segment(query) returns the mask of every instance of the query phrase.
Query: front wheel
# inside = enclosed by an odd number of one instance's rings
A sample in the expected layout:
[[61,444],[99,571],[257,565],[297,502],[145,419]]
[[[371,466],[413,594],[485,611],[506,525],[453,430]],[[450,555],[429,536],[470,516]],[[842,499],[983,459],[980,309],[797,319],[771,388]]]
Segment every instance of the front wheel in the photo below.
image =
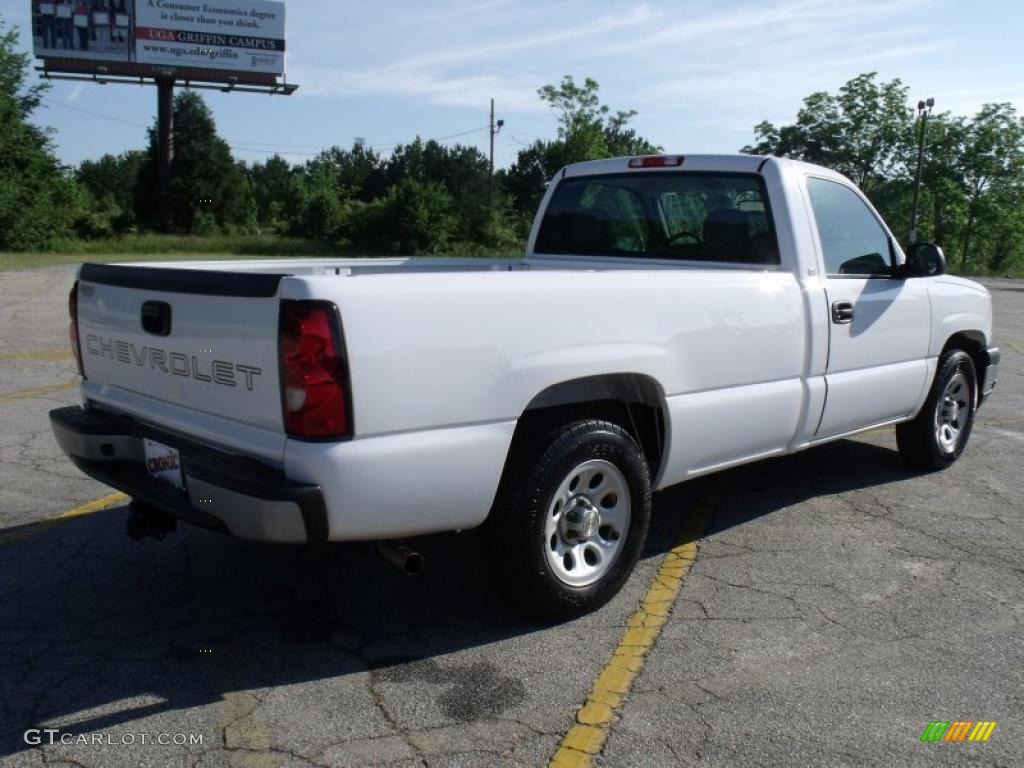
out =
[[912,421],[897,425],[896,432],[898,449],[905,461],[914,468],[929,470],[943,469],[955,462],[966,446],[972,427],[977,405],[977,376],[972,358],[964,351],[955,349],[948,351],[940,358],[936,375],[927,399],[919,414]]
[[529,612],[546,618],[567,619],[595,610],[613,597],[621,588],[637,562],[646,539],[651,513],[649,472],[643,454],[633,438],[619,426],[606,421],[590,420],[567,425],[546,437],[507,471],[488,523],[488,560],[498,588]]

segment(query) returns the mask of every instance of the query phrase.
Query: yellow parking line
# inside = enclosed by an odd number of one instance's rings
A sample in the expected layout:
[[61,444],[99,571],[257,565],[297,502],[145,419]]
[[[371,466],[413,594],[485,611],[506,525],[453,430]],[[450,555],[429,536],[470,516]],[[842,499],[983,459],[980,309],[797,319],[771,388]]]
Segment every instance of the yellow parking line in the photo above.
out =
[[6,393],[0,393],[0,402],[6,402],[29,398],[34,398],[49,394],[74,388],[80,385],[78,381],[50,385],[46,385],[38,387]]
[[72,508],[61,513],[52,519],[54,521],[62,521],[85,515],[108,508],[114,504],[127,500],[128,496],[120,491],[116,491],[100,498]]
[[127,496],[120,492],[113,492],[102,497],[67,510],[51,518],[44,519],[24,526],[13,532],[6,534],[0,534],[0,545],[23,539],[55,525],[108,508],[114,505],[128,500]]
[[1024,356],[1024,348],[1017,344],[1011,341],[1007,341],[1007,345],[1020,354]]
[[66,348],[54,348],[56,349],[43,350],[28,352],[16,352],[0,354],[0,361],[37,360],[58,360],[71,359],[73,356],[70,350]]
[[608,737],[612,720],[631,689],[635,679],[644,666],[646,655],[658,638],[697,554],[696,540],[700,537],[716,507],[718,496],[717,491],[710,491],[701,497],[686,520],[678,537],[682,542],[667,553],[639,608],[630,619],[625,632],[593,686],[586,701],[576,714],[576,722],[567,732],[549,763],[549,768],[588,768],[593,765],[593,757],[601,752]]

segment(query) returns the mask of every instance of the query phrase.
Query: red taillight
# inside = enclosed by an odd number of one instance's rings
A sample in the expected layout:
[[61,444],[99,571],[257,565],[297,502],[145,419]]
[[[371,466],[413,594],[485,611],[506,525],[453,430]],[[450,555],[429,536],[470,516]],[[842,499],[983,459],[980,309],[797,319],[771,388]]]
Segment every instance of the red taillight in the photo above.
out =
[[282,399],[286,432],[291,436],[307,438],[342,438],[352,435],[347,364],[345,359],[337,310],[332,303],[312,301],[284,301],[281,306],[279,344]]
[[72,351],[76,360],[78,371],[81,376],[85,378],[78,331],[78,283],[77,279],[74,283],[69,295],[69,315],[70,319],[69,328],[69,339]]
[[672,155],[651,155],[631,158],[628,164],[630,168],[672,167],[677,167],[682,165],[684,160],[684,156]]

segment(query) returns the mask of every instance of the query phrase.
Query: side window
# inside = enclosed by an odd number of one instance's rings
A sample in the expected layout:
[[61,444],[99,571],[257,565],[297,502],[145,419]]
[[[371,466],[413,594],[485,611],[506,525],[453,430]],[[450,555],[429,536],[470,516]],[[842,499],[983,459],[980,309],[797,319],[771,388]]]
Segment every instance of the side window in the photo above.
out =
[[889,237],[870,210],[855,192],[840,183],[808,176],[807,187],[820,239],[827,275],[889,275],[892,263]]

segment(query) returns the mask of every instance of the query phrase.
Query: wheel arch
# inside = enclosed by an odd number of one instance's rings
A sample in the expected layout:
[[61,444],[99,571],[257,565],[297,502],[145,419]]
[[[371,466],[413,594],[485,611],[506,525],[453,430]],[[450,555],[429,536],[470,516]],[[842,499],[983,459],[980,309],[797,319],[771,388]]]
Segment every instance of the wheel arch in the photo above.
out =
[[989,363],[987,347],[987,340],[985,334],[979,330],[961,330],[951,335],[946,341],[940,353],[940,357],[952,349],[960,349],[970,355],[975,367],[976,375],[981,376]]
[[573,421],[589,418],[602,418],[617,424],[628,432],[638,443],[648,464],[652,481],[659,476],[668,445],[668,410],[663,388],[653,376],[632,372],[589,375],[556,383],[545,388],[531,399],[518,419],[506,461],[507,469],[537,435]]

